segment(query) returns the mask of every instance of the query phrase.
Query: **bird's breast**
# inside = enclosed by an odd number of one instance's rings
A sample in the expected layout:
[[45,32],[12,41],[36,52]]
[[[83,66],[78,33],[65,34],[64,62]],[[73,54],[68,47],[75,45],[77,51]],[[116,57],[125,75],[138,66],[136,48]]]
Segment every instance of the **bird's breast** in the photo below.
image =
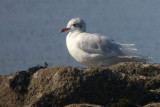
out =
[[78,35],[77,37],[78,33],[76,34],[77,33],[72,34],[74,33],[69,33],[67,36],[66,40],[66,44],[69,52],[73,58],[74,58],[78,61],[82,63],[86,58],[87,54],[88,53],[86,53],[80,49],[80,47],[78,45],[79,40],[78,39]]

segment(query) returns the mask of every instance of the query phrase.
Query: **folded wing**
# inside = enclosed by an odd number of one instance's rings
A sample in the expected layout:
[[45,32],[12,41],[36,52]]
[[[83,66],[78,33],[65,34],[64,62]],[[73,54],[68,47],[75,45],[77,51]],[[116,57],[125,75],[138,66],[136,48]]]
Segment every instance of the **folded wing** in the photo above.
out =
[[83,33],[82,32],[81,37],[83,36],[83,39],[79,39],[78,41],[78,45],[80,49],[87,53],[92,54],[97,54],[105,56],[103,57],[107,57],[122,56],[126,54],[122,51],[125,51],[123,50],[128,51],[125,49],[130,48],[126,46],[128,45],[123,45],[116,43],[111,39],[105,36],[100,36],[102,35],[96,34]]

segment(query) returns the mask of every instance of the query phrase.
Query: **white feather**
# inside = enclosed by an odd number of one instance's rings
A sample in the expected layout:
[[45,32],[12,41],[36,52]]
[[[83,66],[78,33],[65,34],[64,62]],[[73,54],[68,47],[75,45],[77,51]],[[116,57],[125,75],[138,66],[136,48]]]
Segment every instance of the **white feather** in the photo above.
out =
[[[69,30],[69,34],[68,34],[66,39],[67,45],[67,47],[71,55],[79,62],[83,64],[88,66],[95,67],[109,65],[118,63],[123,62],[130,62],[134,61],[143,62],[148,60],[148,58],[144,58],[137,55],[134,53],[138,50],[135,48],[134,49],[134,44],[118,44],[114,42],[115,41],[106,36],[104,36],[97,34],[86,33],[84,29],[85,29],[85,24],[83,20],[79,18],[75,18],[70,20],[67,26]],[[77,26],[74,26],[75,25]]]

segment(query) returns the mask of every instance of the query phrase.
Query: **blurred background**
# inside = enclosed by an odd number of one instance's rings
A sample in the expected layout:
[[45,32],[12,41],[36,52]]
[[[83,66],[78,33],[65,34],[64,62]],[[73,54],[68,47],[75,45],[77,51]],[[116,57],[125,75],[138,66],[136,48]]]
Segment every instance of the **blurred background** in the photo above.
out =
[[46,61],[50,66],[57,65],[61,65],[84,66],[80,64],[73,59],[68,52],[65,41],[66,36],[67,32],[63,33],[59,33],[60,29],[66,26],[69,20],[74,17],[80,17],[84,19],[87,25],[87,32],[95,33],[99,33],[110,37],[114,39],[120,43],[134,43],[138,49],[138,54],[145,56],[149,56],[153,57],[152,63],[160,63],[160,0],[98,0],[93,2],[93,0],[0,0],[0,74],[4,74],[13,73],[18,71],[25,70],[38,64],[43,65]]

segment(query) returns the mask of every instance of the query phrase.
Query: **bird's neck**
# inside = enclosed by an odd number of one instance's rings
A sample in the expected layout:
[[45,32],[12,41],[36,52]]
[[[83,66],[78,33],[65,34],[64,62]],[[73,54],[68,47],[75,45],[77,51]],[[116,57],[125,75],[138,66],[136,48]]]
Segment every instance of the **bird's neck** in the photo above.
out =
[[85,31],[78,29],[74,30],[69,31],[73,33],[76,32],[77,32],[81,33]]
[[84,32],[77,30],[74,31],[70,31],[67,36],[70,37],[77,37],[78,34],[79,36],[79,34]]
[[79,34],[77,33],[83,33],[83,31],[81,30],[76,30],[68,32],[71,34],[77,34],[75,33]]

